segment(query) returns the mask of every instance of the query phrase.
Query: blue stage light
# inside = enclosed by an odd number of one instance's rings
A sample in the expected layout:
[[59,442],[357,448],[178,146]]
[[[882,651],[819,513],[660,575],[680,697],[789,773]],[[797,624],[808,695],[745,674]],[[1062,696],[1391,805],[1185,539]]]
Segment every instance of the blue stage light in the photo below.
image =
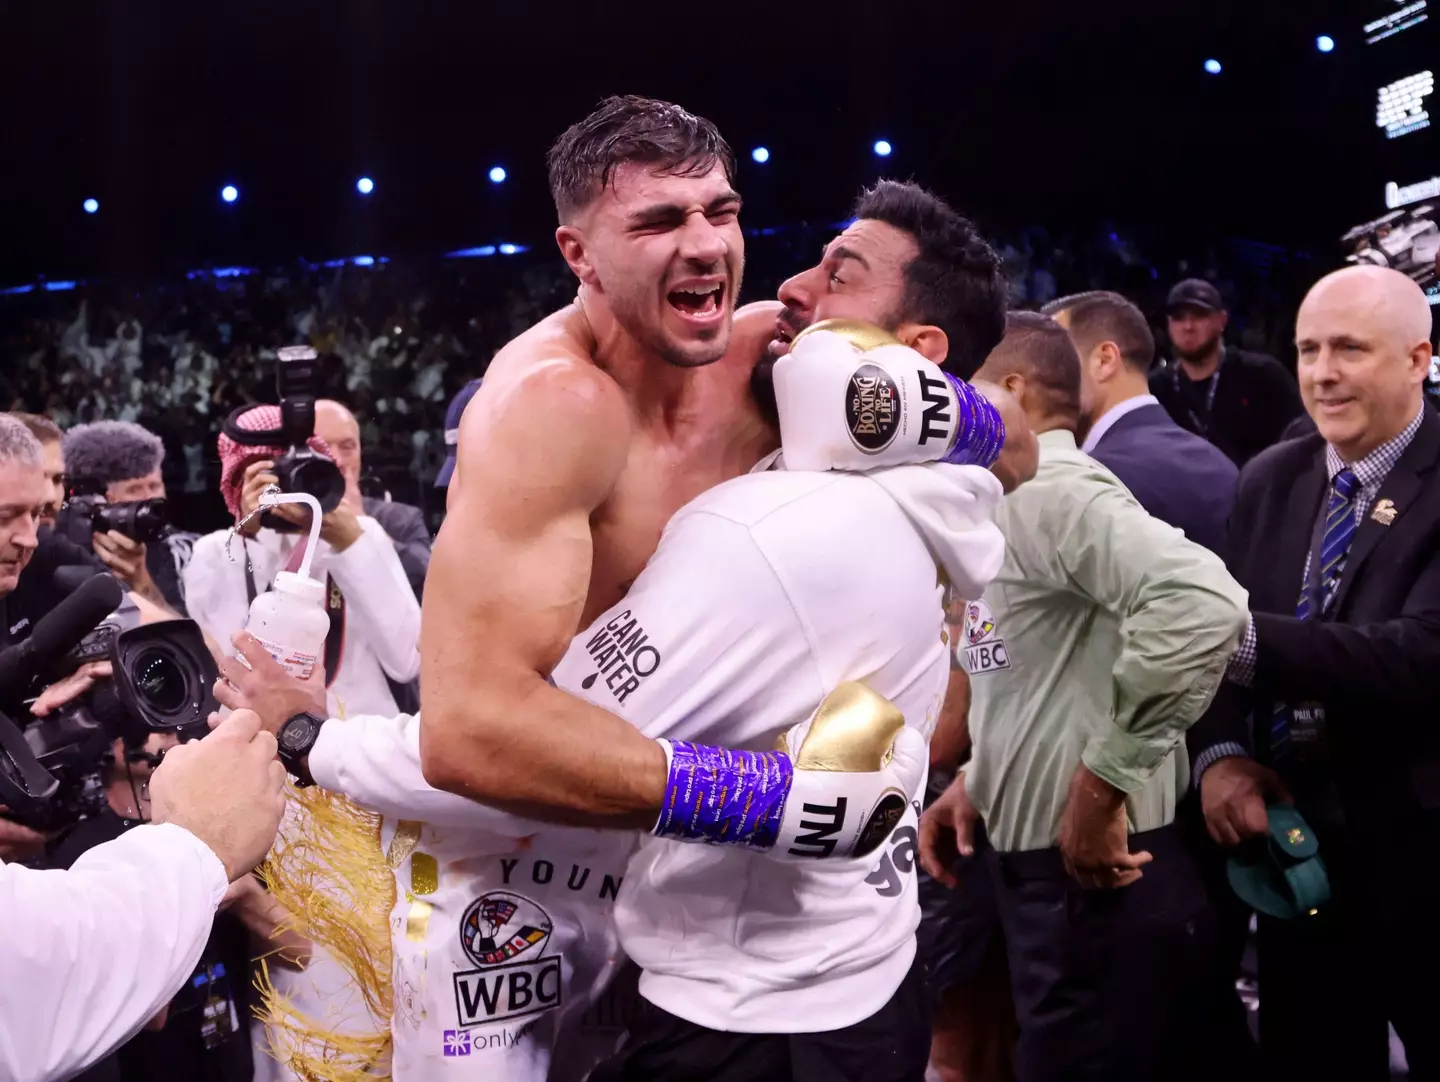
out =
[[1319,51],[1323,53],[1328,53],[1334,50],[1335,46],[1335,42],[1333,38],[1328,35],[1319,35],[1316,40],[1316,46]]
[[1204,65],[1204,69],[1208,74],[1217,75],[1221,73],[1222,69],[1221,63],[1217,60],[1212,58],[1205,61]]
[[758,146],[752,150],[751,155],[753,161],[759,164],[764,164],[768,162],[770,158],[770,151],[765,146]]
[[873,146],[873,150],[876,155],[882,157],[888,157],[892,153],[893,147],[889,141],[882,139],[876,141]]
[[222,188],[220,195],[223,201],[227,203],[233,203],[239,198],[239,190],[233,185],[227,185]]
[[99,205],[98,200],[91,198],[87,198],[82,205],[85,213],[93,215],[97,213],[99,209]]
[[368,177],[360,177],[356,183],[356,188],[359,193],[363,195],[368,195],[372,193],[374,189],[374,183],[372,179]]
[[491,182],[495,184],[502,184],[507,178],[507,172],[502,166],[496,165],[489,170],[488,176]]

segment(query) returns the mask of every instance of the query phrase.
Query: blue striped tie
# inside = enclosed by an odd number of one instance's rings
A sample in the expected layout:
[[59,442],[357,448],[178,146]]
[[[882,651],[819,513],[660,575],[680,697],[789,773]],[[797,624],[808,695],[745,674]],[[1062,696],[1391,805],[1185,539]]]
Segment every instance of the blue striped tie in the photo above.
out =
[[[1350,469],[1344,468],[1335,475],[1327,504],[1324,530],[1318,557],[1320,561],[1319,574],[1321,597],[1312,599],[1309,587],[1309,566],[1307,561],[1306,578],[1296,609],[1296,618],[1307,619],[1312,615],[1312,609],[1317,603],[1322,612],[1332,597],[1342,571],[1349,547],[1357,528],[1354,512],[1354,498],[1359,489],[1359,481]],[[1288,763],[1290,753],[1290,711],[1283,704],[1273,714],[1271,729],[1271,748],[1276,766]],[[1316,554],[1311,553],[1310,560],[1317,559]]]

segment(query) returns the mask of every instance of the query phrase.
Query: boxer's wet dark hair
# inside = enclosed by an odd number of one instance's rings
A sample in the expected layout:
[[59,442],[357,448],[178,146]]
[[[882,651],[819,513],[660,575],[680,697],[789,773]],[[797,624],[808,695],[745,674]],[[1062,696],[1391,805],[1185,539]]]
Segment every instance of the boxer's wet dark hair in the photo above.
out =
[[899,321],[911,321],[938,326],[948,337],[948,355],[943,368],[963,378],[970,378],[1004,335],[1007,288],[1001,272],[1001,260],[972,223],[937,196],[914,183],[883,180],[861,194],[853,210],[854,218],[879,220],[913,236],[919,251],[906,267]]
[[1016,311],[1005,315],[1003,338],[984,361],[982,376],[997,383],[1010,373],[1019,373],[1044,392],[1049,410],[1053,415],[1078,418],[1080,410],[1081,367],[1078,352],[1067,331],[1051,317],[1036,312]]
[[700,177],[719,163],[733,185],[735,170],[734,154],[713,123],[674,104],[631,94],[606,98],[592,113],[566,130],[547,153],[549,185],[560,221],[566,222],[596,199],[613,180],[616,169],[629,162],[644,165],[662,174]]
[[1137,372],[1148,373],[1155,358],[1155,340],[1149,324],[1139,309],[1122,295],[1109,291],[1090,291],[1054,300],[1041,308],[1042,314],[1055,317],[1065,312],[1069,332],[1080,353],[1087,356],[1100,342],[1109,341],[1114,343],[1126,365]]

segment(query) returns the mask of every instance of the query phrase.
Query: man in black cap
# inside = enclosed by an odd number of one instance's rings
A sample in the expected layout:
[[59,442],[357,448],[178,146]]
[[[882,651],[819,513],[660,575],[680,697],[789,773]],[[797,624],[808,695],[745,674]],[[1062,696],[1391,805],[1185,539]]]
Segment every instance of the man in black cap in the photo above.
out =
[[1295,378],[1275,358],[1226,346],[1222,338],[1229,316],[1217,287],[1202,279],[1185,279],[1171,289],[1167,302],[1168,327],[1174,358],[1151,374],[1150,390],[1179,425],[1209,440],[1240,466],[1280,438],[1287,425],[1303,412]]

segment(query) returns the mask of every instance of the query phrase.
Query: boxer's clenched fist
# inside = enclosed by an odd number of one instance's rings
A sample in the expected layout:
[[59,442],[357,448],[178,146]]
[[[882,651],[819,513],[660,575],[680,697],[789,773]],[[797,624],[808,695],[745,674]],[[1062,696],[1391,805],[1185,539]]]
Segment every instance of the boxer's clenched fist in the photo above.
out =
[[774,363],[773,381],[786,468],[794,470],[867,470],[882,466],[938,461],[991,467],[1005,442],[1005,426],[997,409],[970,385],[950,375],[916,351],[889,338],[887,333],[863,324],[837,320],[818,323],[797,338],[789,352]]
[[863,858],[885,843],[922,787],[926,774],[927,741],[918,731],[905,727],[903,715],[885,699],[859,683],[844,683],[828,696],[813,716],[783,735],[779,752],[749,752],[663,740],[669,765],[665,802],[653,834],[678,840],[733,845],[761,850],[779,859],[791,861]]

